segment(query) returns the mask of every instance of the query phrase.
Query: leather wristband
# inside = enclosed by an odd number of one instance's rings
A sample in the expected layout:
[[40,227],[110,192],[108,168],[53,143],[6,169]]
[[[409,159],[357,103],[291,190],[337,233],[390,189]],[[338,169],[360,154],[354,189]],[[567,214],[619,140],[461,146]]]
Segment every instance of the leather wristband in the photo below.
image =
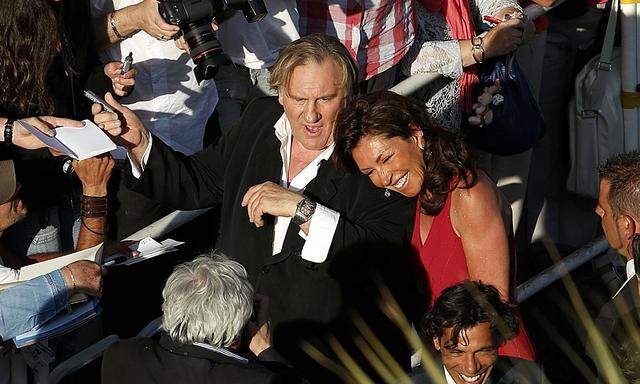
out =
[[108,207],[108,201],[106,196],[102,197],[98,197],[88,196],[83,195],[80,200],[81,212],[81,216],[88,218],[97,218],[106,216]]
[[10,146],[14,143],[12,141],[13,135],[13,128],[14,120],[12,119],[7,119],[6,123],[4,125],[4,139],[5,145]]

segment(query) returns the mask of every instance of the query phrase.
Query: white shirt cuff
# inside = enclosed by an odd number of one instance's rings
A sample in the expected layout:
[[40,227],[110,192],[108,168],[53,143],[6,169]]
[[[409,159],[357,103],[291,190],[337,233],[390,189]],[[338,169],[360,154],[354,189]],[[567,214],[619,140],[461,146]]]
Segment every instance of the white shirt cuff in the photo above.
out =
[[150,154],[151,149],[153,140],[153,136],[149,134],[149,141],[146,149],[143,156],[140,164],[141,168],[139,169],[135,162],[131,158],[127,152],[127,157],[131,165],[133,177],[137,179],[140,178],[148,161]]
[[302,230],[298,233],[306,240],[301,253],[301,257],[305,260],[317,263],[323,263],[327,258],[340,217],[339,213],[317,203],[315,211],[310,221],[309,233],[305,235]]
[[6,267],[1,267],[0,265],[0,282],[1,284],[12,283],[17,282],[19,279],[19,270],[13,269]]

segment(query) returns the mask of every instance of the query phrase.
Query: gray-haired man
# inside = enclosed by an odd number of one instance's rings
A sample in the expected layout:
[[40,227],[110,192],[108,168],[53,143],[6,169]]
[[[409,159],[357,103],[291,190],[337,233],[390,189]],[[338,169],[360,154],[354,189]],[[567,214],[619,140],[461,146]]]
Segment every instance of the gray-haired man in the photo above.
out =
[[251,360],[237,354],[241,334],[246,325],[253,326],[249,321],[253,311],[254,293],[245,269],[239,264],[214,251],[212,256],[203,256],[178,266],[169,278],[163,291],[163,334],[158,342],[150,338],[135,338],[119,342],[108,351],[103,359],[102,380],[103,384],[152,383],[158,384],[201,383],[261,383],[302,382],[300,378],[295,378],[288,367],[271,346],[268,322],[256,331],[249,344],[249,348],[259,361]]

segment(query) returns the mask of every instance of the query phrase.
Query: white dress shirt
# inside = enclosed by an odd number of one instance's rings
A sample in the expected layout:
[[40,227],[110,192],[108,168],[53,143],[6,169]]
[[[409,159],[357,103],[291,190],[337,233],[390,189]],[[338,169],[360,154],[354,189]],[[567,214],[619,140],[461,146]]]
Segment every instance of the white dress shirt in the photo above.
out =
[[[132,51],[133,65],[137,70],[136,83],[130,95],[120,99],[121,103],[135,112],[146,128],[162,139],[168,145],[174,149],[188,155],[192,154],[202,149],[205,126],[218,100],[217,90],[213,80],[205,80],[198,86],[193,69],[195,65],[188,54],[178,49],[173,41],[161,41],[149,36],[145,31],[139,31],[130,37],[109,47],[103,54],[103,59],[110,61],[121,61]],[[91,11],[94,16],[99,15],[142,2],[142,0],[91,0]]]
[[233,63],[252,69],[260,69],[272,67],[280,51],[291,42],[300,38],[298,31],[298,24],[299,18],[296,0],[269,0],[264,2],[268,13],[262,20],[252,23],[247,22],[242,12],[236,12],[233,17],[223,22],[219,27],[217,35],[224,51],[230,58]]
[[[301,229],[298,235],[306,240],[300,256],[305,260],[317,263],[321,263],[325,261],[328,255],[339,220],[340,214],[334,210],[317,203],[315,211],[309,223],[309,233],[305,234]],[[291,151],[291,127],[284,113],[274,126],[275,134],[281,143],[280,152],[283,164],[281,176],[281,186],[297,193],[302,193],[306,187],[317,175],[318,169],[322,163],[330,158],[334,148],[334,144],[329,146],[289,182],[287,182]],[[272,254],[277,254],[281,252],[291,218],[287,217],[276,217],[274,238]],[[129,158],[132,168],[132,175],[136,178],[140,177],[148,161],[152,145],[152,135],[141,161],[141,169]]]
[[447,384],[456,384],[456,383],[446,368],[446,367],[443,366],[443,367],[445,374],[445,379],[446,377]]
[[634,260],[632,259],[626,262],[626,273],[627,279],[618,290],[613,297],[615,298],[636,274],[635,269]]
[[1,261],[0,262],[0,284],[11,283],[15,282],[19,280],[19,270],[6,267],[2,266]]
[[[301,253],[303,259],[317,263],[321,263],[326,260],[339,219],[340,214],[318,203],[310,222],[309,233],[305,234],[301,229],[298,234],[306,240]],[[274,126],[276,135],[281,143],[280,152],[283,164],[280,185],[294,192],[302,194],[307,185],[315,178],[322,161],[327,161],[333,152],[335,144],[332,144],[321,153],[298,174],[292,180],[288,181],[288,175],[291,153],[291,129],[290,124],[284,113]],[[273,255],[281,252],[284,241],[291,218],[287,217],[276,217],[275,226],[275,233],[273,247]]]

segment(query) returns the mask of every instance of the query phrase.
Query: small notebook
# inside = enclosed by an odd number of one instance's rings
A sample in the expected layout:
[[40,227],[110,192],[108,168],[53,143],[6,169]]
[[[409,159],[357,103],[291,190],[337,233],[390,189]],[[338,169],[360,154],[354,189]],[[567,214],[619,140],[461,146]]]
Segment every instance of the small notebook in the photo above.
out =
[[33,344],[40,341],[61,335],[78,328],[97,316],[101,311],[101,307],[98,299],[94,298],[84,303],[73,306],[71,312],[62,312],[44,324],[29,331],[13,338],[15,346],[19,348]]
[[89,120],[83,120],[83,128],[73,127],[60,127],[54,128],[55,136],[51,137],[24,121],[18,121],[21,125],[49,147],[57,150],[77,160],[82,160],[115,150],[116,146],[112,141],[99,127]]

